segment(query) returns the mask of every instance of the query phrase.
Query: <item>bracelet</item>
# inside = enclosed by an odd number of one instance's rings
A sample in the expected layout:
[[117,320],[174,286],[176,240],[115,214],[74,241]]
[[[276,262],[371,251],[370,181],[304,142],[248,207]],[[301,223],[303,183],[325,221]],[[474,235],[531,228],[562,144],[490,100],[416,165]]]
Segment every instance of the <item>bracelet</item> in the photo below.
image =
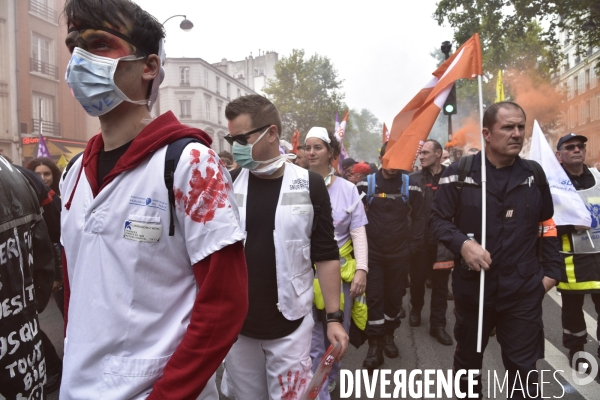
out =
[[459,250],[459,252],[462,251],[462,248],[465,244],[466,243],[470,241],[472,239],[468,239],[464,241],[461,246]]
[[327,322],[327,324],[331,322],[336,322],[341,324],[342,322],[336,319],[329,319],[325,322]]

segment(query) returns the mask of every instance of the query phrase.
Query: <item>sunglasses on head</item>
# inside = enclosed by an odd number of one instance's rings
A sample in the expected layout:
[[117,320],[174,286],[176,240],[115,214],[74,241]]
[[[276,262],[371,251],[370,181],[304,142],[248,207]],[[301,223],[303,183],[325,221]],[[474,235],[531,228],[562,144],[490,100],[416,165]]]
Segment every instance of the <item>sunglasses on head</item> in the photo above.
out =
[[572,151],[575,150],[576,146],[579,150],[582,150],[586,148],[586,144],[584,143],[579,143],[575,144],[570,144],[562,147],[562,150]]
[[269,124],[246,133],[233,136],[229,134],[223,137],[232,146],[234,142],[236,142],[241,145],[247,145],[248,143],[248,137],[253,134],[262,131],[271,126],[271,124]]

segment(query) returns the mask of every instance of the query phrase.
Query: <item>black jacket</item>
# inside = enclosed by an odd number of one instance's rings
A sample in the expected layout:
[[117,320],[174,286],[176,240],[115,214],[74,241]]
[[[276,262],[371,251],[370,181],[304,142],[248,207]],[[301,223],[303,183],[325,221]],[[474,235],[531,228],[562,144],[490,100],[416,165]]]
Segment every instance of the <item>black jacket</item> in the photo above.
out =
[[[374,197],[370,205],[366,196],[363,200],[368,206],[367,211],[368,222],[366,229],[369,251],[381,254],[395,254],[409,250],[413,254],[419,249],[423,241],[423,233],[426,222],[422,213],[423,201],[422,192],[414,178],[409,178],[409,199],[407,204],[402,198],[388,198]],[[400,173],[393,179],[384,179],[381,169],[376,174],[376,193],[399,194],[402,183],[402,178]],[[367,193],[368,189],[366,180],[356,184],[359,192]]]
[[414,172],[410,174],[411,179],[419,186],[422,192],[424,201],[422,209],[423,217],[426,223],[424,225],[424,243],[428,245],[437,245],[437,240],[431,231],[430,232],[428,221],[431,214],[431,205],[435,194],[439,185],[439,181],[447,166],[442,165],[440,174],[434,175],[422,169]]
[[[16,398],[19,393],[25,398],[35,397],[35,393],[40,391],[44,381],[44,357],[37,314],[45,308],[50,296],[54,278],[53,251],[37,197],[26,179],[16,168],[0,156],[0,304],[0,338],[5,346],[0,346],[0,398]],[[24,367],[18,360],[27,360]]]
[[[542,278],[546,276],[556,279],[560,278],[560,261],[558,240],[556,236],[543,238],[541,254],[543,262],[538,261],[538,243],[539,223],[551,219],[554,213],[552,200],[548,184],[539,189],[534,181],[532,168],[517,156],[505,188],[501,188],[494,180],[494,168],[486,159],[487,171],[487,218],[486,249],[490,252],[492,261],[490,271],[486,274],[485,303],[503,304],[500,308],[508,307],[533,291],[540,290]],[[472,168],[462,189],[459,208],[459,192],[457,188],[458,166],[457,161],[448,167],[443,175],[436,195],[433,200],[430,227],[435,236],[455,254],[454,287],[457,300],[475,304],[478,300],[479,280],[480,273],[468,270],[460,265],[460,250],[469,233],[474,233],[476,241],[481,242],[481,152],[474,157]],[[459,214],[457,223],[452,221]]]

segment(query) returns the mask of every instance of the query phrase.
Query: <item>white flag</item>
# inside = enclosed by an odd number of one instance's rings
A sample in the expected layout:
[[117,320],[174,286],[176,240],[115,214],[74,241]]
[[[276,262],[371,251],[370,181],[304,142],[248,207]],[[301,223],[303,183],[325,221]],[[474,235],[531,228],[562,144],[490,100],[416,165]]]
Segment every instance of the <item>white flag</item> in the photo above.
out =
[[530,159],[538,162],[542,167],[546,175],[552,196],[554,207],[554,215],[553,219],[556,225],[573,225],[591,227],[591,216],[583,201],[572,184],[566,173],[558,161],[543,133],[537,121],[534,121],[533,132],[531,142]]

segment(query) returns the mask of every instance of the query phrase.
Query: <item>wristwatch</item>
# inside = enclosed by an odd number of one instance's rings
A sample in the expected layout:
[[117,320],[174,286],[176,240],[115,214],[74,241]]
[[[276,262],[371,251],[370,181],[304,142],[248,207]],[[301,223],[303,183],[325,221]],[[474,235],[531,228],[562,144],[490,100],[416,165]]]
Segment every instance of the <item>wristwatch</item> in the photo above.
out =
[[339,310],[333,313],[327,313],[326,316],[326,321],[327,323],[332,322],[336,322],[343,323],[344,318],[344,314],[343,310]]

